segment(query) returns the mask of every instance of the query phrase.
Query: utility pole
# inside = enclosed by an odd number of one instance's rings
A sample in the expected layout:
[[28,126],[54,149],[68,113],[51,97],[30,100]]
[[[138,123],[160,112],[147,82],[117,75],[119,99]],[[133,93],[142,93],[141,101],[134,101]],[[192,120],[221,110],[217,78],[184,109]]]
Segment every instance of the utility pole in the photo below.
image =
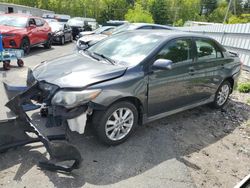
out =
[[237,12],[236,14],[236,0],[234,0],[234,14],[236,17]]
[[232,2],[232,0],[230,0],[229,4],[228,5],[228,6],[225,17],[224,18],[223,24],[225,24],[227,19],[228,15]]

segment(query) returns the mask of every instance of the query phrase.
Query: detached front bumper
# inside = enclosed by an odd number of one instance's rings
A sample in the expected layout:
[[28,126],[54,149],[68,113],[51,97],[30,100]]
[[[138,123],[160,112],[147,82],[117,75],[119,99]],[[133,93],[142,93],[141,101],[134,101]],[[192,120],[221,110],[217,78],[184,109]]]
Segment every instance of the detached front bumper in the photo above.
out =
[[[41,89],[38,83],[36,83],[28,89],[20,88],[18,89],[26,90],[21,93],[11,99],[6,105],[17,117],[17,118],[7,121],[0,123],[0,152],[4,152],[10,148],[25,145],[29,143],[41,141],[42,142],[50,155],[50,160],[45,162],[40,162],[39,165],[42,169],[43,168],[50,170],[57,170],[70,172],[74,169],[79,168],[81,163],[82,159],[80,152],[72,145],[66,142],[58,141],[50,141],[65,138],[65,134],[60,136],[56,135],[53,135],[49,137],[45,135],[39,126],[34,124],[27,114],[25,112],[25,105],[29,104],[32,106],[31,100],[40,101],[48,98],[50,95],[42,90]],[[51,117],[48,117],[48,120],[46,124],[47,127],[58,125],[62,126],[65,125],[65,120],[74,118],[78,116],[86,111],[86,107],[80,107],[75,109],[67,110],[63,108],[55,108],[50,112],[48,114],[49,116],[53,116],[54,121],[51,122]],[[67,166],[58,164],[58,162],[64,162],[67,161],[73,161],[73,164]],[[6,84],[6,88],[12,88],[12,95],[14,95],[13,88],[9,87]],[[35,134],[35,137],[29,135],[29,133]],[[54,125],[47,126],[51,123]],[[56,125],[52,123],[56,121]]]

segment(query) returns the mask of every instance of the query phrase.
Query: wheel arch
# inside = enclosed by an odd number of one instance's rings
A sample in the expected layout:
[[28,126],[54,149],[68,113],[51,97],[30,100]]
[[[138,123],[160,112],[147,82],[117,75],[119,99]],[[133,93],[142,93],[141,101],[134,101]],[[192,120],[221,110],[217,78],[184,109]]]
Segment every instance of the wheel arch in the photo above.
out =
[[226,81],[228,81],[231,85],[231,89],[230,93],[232,93],[234,86],[235,82],[233,78],[234,77],[228,77],[226,78],[225,78],[223,82]]
[[30,44],[30,40],[28,35],[23,35],[25,36],[22,36],[20,44],[20,48],[22,44],[22,42],[25,38],[26,39],[29,41]]
[[[126,96],[122,97],[111,102],[109,105],[102,109],[103,110],[107,109],[111,106],[119,102],[125,101],[128,102],[132,103],[136,108],[138,113],[138,124],[141,125],[143,120],[143,116],[144,108],[142,103],[139,98],[132,96],[127,96],[125,97]],[[95,110],[94,108],[93,110]]]

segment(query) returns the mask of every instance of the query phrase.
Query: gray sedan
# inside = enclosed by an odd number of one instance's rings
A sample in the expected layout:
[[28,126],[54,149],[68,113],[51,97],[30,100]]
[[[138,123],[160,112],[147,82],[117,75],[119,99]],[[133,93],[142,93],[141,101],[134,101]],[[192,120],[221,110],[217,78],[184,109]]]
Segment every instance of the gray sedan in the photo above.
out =
[[77,131],[80,135],[84,133],[86,122],[89,121],[96,131],[99,139],[104,143],[111,145],[122,143],[130,136],[137,126],[166,116],[202,105],[210,103],[216,108],[221,108],[227,101],[235,85],[240,72],[240,61],[238,55],[225,50],[218,42],[210,38],[193,34],[163,31],[140,30],[117,34],[102,41],[92,46],[87,50],[47,62],[42,63],[28,74],[28,83],[33,86],[28,96],[38,100],[46,108],[41,111],[53,119],[56,125],[49,125],[54,126],[66,121],[71,131]]

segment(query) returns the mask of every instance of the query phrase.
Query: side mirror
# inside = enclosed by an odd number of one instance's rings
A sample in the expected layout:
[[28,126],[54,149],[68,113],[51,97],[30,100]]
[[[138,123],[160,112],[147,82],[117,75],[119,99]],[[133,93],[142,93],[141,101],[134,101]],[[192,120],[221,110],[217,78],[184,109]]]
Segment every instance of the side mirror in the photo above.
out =
[[167,70],[173,69],[172,68],[172,64],[174,63],[170,60],[166,59],[158,59],[154,62],[153,67],[154,69]]

